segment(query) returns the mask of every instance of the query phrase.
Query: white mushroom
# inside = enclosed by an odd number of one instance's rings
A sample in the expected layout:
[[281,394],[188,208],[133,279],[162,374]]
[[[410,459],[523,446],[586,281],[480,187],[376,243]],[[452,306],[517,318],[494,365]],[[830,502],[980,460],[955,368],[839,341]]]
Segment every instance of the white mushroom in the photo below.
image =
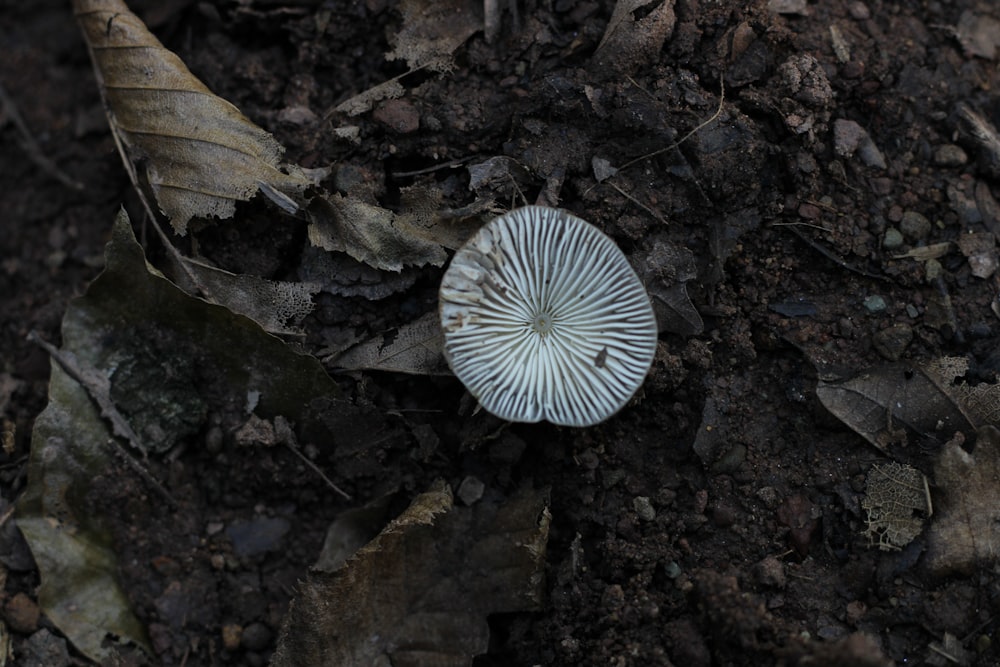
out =
[[563,211],[547,207],[529,206],[512,211],[484,225],[455,255],[444,276],[439,295],[445,354],[451,369],[484,408],[503,419],[522,422],[548,421],[566,426],[589,426],[603,421],[619,410],[642,384],[655,354],[658,327],[646,291],[621,250],[595,226]]

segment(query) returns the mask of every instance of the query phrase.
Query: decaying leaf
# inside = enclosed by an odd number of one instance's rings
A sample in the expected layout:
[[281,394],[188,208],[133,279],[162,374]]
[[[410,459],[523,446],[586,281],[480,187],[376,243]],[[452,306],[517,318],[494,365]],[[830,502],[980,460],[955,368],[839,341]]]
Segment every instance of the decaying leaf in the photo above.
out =
[[481,4],[471,0],[403,0],[399,8],[403,18],[403,26],[394,37],[394,49],[385,55],[390,60],[405,59],[411,71],[420,68],[427,68],[437,71],[448,71],[452,67],[452,53],[482,27]]
[[405,268],[397,273],[380,271],[343,253],[332,253],[316,247],[308,246],[302,252],[298,270],[299,278],[306,282],[318,285],[320,291],[347,297],[361,296],[369,300],[378,300],[407,289],[413,285],[420,273],[418,268]]
[[309,227],[309,237],[312,244],[325,250],[345,252],[355,259],[381,270],[400,271],[405,266],[442,266],[447,259],[445,248],[457,249],[478,226],[477,220],[459,221],[446,219],[438,214],[439,194],[431,190],[417,186],[401,191],[400,214],[353,197],[334,194],[313,198],[308,210],[312,222]]
[[334,572],[313,571],[301,587],[287,615],[271,667],[305,667],[391,665],[419,667],[472,665],[473,657],[486,651],[489,639],[487,614],[539,610],[543,588],[544,559],[549,521],[544,492],[522,491],[502,504],[488,497],[469,508],[453,507],[451,490],[442,485],[417,497],[408,509]]
[[[248,200],[260,189],[284,208],[294,210],[297,204],[287,196],[314,183],[300,169],[284,173],[279,162],[284,148],[268,133],[248,120],[235,106],[216,96],[189,71],[178,56],[164,47],[122,0],[74,0],[74,10],[87,42],[113,134],[136,189],[148,182],[160,210],[168,217],[177,233],[184,234],[191,217],[229,218],[234,214],[236,201]],[[137,168],[145,170],[140,177]]]
[[992,567],[1000,553],[1000,486],[997,482],[1000,477],[1000,432],[993,425],[980,428],[972,454],[963,449],[964,437],[953,438],[942,449],[934,470],[935,483],[940,492],[936,503],[937,517],[928,530],[927,567],[933,573],[941,576],[958,573],[969,573],[978,567]]
[[[336,400],[339,390],[314,357],[298,354],[276,337],[266,334],[252,320],[188,295],[149,268],[123,211],[116,221],[106,253],[106,269],[89,287],[86,295],[70,304],[63,321],[63,351],[105,379],[111,398],[124,399],[118,407],[141,442],[153,442],[160,431],[175,431],[205,415],[196,374],[210,371],[216,397],[225,388],[239,401],[252,392],[259,396],[257,411],[267,416],[284,415],[300,424],[308,423],[307,408],[314,399]],[[103,643],[107,635],[146,646],[144,631],[129,610],[127,599],[115,580],[119,568],[101,517],[90,509],[88,497],[94,478],[116,467],[115,451],[107,445],[117,436],[85,389],[53,363],[48,406],[35,422],[28,472],[29,482],[17,506],[17,523],[25,535],[42,576],[39,594],[42,610],[84,654],[98,662],[109,654]]]
[[686,283],[697,276],[693,253],[688,249],[657,239],[651,245],[648,251],[634,258],[635,268],[650,295],[660,331],[667,331],[685,336],[699,335],[704,330],[704,324],[700,314],[688,296],[686,289]]
[[[633,71],[649,61],[657,55],[673,31],[676,18],[674,11],[674,0],[617,0],[611,18],[595,53],[596,60],[616,71]],[[648,13],[642,18],[637,20],[633,14],[639,9],[649,9]]]
[[334,111],[352,116],[356,116],[371,110],[377,102],[387,99],[395,99],[401,97],[405,94],[405,90],[399,80],[404,74],[383,82],[345,100],[335,107]]
[[399,98],[405,94],[405,89],[400,82],[401,78],[418,70],[427,69],[440,72],[450,71],[453,63],[452,53],[482,26],[482,18],[476,15],[475,3],[465,0],[404,0],[399,7],[403,17],[403,27],[394,37],[394,48],[385,55],[390,60],[405,59],[409,68],[407,72],[379,84],[349,98],[335,107],[334,111],[353,116],[370,111],[378,101]]
[[932,506],[927,479],[920,471],[907,464],[891,462],[886,464],[876,464],[869,470],[866,483],[866,493],[860,504],[866,513],[866,535],[870,543],[882,550],[899,550],[911,542],[922,531],[926,517],[932,515]]
[[80,509],[86,506],[87,481],[105,471],[113,457],[107,446],[108,428],[85,390],[53,363],[50,377],[48,404],[35,423],[27,472],[29,483],[18,502],[16,520],[30,547],[41,577],[38,593],[39,605],[47,617],[84,655],[97,662],[110,656],[111,649],[103,644],[107,635],[142,646],[151,654],[145,629],[131,611],[127,597],[117,580],[118,565],[109,534],[97,517]]
[[268,333],[292,335],[301,333],[295,326],[314,309],[313,297],[321,290],[320,284],[308,282],[277,281],[246,274],[234,274],[190,258],[182,258],[187,270],[196,274],[199,285],[211,296],[211,301],[225,306],[234,312],[244,315],[254,320]]
[[383,335],[357,345],[347,350],[332,361],[333,365],[349,370],[364,369],[430,375],[451,375],[443,356],[443,338],[438,314],[432,311],[417,320],[394,331],[389,335]]
[[870,370],[846,381],[820,381],[816,390],[818,398],[828,410],[878,448],[885,449],[891,442],[906,442],[909,430],[921,437],[943,443],[959,431],[971,438],[978,426],[1000,422],[1000,385],[984,383],[973,385],[963,382],[969,363],[963,358],[948,357],[917,365],[905,363],[887,365]]

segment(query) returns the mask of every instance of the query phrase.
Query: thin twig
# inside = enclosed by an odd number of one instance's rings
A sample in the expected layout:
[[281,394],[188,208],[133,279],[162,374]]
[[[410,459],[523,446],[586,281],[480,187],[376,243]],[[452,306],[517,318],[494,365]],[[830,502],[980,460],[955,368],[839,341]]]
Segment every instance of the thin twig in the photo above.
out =
[[295,443],[286,441],[284,444],[304,463],[323,479],[330,488],[347,500],[352,500],[353,497],[339,487],[312,461],[301,452]]
[[660,215],[634,197],[624,191],[609,180],[605,183],[610,186],[627,199],[644,210],[655,219],[665,225],[668,224]]
[[0,83],[0,102],[6,115],[14,125],[20,136],[20,144],[29,157],[40,169],[54,178],[64,185],[76,191],[83,191],[85,188],[84,184],[68,175],[43,153],[41,148],[31,133],[13,100],[9,95],[4,87]]
[[[46,341],[33,330],[27,337],[29,341],[39,345],[56,361],[63,370],[85,390],[90,398],[99,408],[102,416],[111,424],[113,433],[126,439],[131,446],[141,451],[145,450],[138,435],[133,430],[125,417],[117,409],[110,396],[110,381],[106,375],[94,369],[82,367],[73,354],[64,352]],[[152,476],[150,472],[112,437],[107,442],[135,472],[167,502],[171,508],[176,509],[178,504],[165,488]]]
[[712,116],[694,128],[674,143],[670,145],[634,159],[622,165],[619,169],[623,170],[638,162],[643,161],[679,147],[682,143],[702,129],[716,120],[721,114],[725,99],[724,79],[720,75],[720,95],[719,104],[717,109]]
[[859,268],[851,264],[828,249],[824,246],[810,238],[794,227],[790,225],[786,225],[787,228],[804,242],[818,252],[838,265],[847,270],[864,276],[885,282],[890,282],[889,278],[882,275],[872,273]]

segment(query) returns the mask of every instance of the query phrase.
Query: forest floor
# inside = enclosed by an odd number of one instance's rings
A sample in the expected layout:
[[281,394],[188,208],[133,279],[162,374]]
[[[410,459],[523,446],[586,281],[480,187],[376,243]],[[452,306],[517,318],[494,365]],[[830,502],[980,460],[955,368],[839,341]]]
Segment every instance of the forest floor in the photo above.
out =
[[[317,253],[308,221],[258,198],[237,208],[235,219],[192,223],[185,237],[167,233],[177,248],[236,274],[314,285],[313,308],[276,352],[248,372],[284,377],[280,353],[321,360],[338,398],[294,420],[288,410],[262,409],[222,378],[209,342],[162,338],[153,319],[89,332],[133,379],[110,392],[124,409],[147,385],[181,379],[184,422],[141,461],[171,500],[113,457],[76,496],[50,473],[43,492],[37,475],[74,432],[41,430],[55,362],[28,334],[60,347],[89,326],[73,305],[103,269],[116,215],[123,205],[149,262],[182,284],[136,195],[110,132],[85,42],[68,1],[0,4],[0,324],[2,641],[19,665],[117,664],[208,665],[323,664],[320,657],[288,658],[307,631],[334,620],[308,617],[309,591],[338,584],[313,571],[331,527],[349,516],[367,540],[417,498],[457,497],[449,516],[466,517],[476,549],[448,527],[370,576],[396,583],[393,611],[380,612],[385,600],[349,597],[335,616],[375,609],[361,633],[392,635],[422,607],[412,590],[450,581],[449,621],[425,626],[424,657],[387,646],[383,664],[554,665],[1000,665],[999,466],[995,414],[970,406],[969,394],[1000,404],[992,390],[1000,367],[997,238],[1000,233],[1000,11],[992,1],[861,0],[652,0],[555,0],[504,3],[489,40],[478,1],[439,2],[456,20],[421,23],[421,0],[193,2],[135,2],[131,7],[208,87],[278,139],[289,163],[330,170],[321,187],[404,217],[417,205],[469,220],[528,203],[557,205],[597,225],[624,250],[656,302],[661,332],[653,368],[634,400],[607,422],[584,429],[502,422],[476,405],[436,358],[402,372],[378,354],[436,308],[443,255],[395,271]],[[117,624],[77,627],[56,556],[25,547],[35,501],[54,486],[71,515],[46,518],[66,534],[98,524],[115,583],[127,600]],[[502,518],[544,545],[534,570],[494,578],[520,542],[476,550],[501,533]],[[101,290],[121,307],[110,319],[142,311],[122,277]],[[342,105],[397,76],[399,96]],[[450,44],[438,61],[422,64],[414,50],[433,39]],[[125,647],[66,641],[96,632],[125,639]],[[349,364],[340,353],[372,339],[369,356]],[[535,592],[513,601],[504,588],[530,583]]]

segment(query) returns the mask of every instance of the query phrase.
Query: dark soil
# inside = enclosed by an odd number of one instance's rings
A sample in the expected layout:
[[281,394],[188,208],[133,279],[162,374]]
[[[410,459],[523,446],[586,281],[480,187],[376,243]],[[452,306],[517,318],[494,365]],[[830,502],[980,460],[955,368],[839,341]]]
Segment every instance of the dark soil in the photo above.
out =
[[[176,2],[132,6],[215,93],[231,101],[286,145],[288,159],[308,167],[334,165],[330,185],[366,180],[383,206],[398,207],[402,187],[434,181],[455,209],[473,202],[467,165],[506,155],[520,164],[515,188],[495,188],[503,206],[540,201],[557,204],[603,228],[639,266],[657,241],[692,252],[698,276],[685,285],[705,327],[691,336],[666,326],[653,368],[638,396],[613,419],[587,430],[503,423],[473,408],[454,379],[362,372],[336,376],[346,394],[387,428],[347,468],[329,472],[355,499],[345,503],[285,450],[249,451],[232,446],[230,423],[221,448],[201,432],[157,468],[182,502],[175,513],[156,506],[137,480],[96,479],[92,501],[116,523],[123,586],[150,633],[157,665],[266,665],[296,584],[316,557],[328,524],[341,511],[397,489],[404,501],[442,477],[455,488],[471,474],[499,497],[525,486],[550,487],[552,518],[544,611],[491,617],[491,650],[476,665],[541,665],[1000,664],[995,639],[1000,588],[994,562],[942,581],[921,569],[922,537],[897,553],[870,547],[859,502],[868,468],[890,459],[824,410],[814,393],[818,372],[856,370],[891,362],[966,355],[984,378],[998,369],[997,276],[975,277],[965,256],[952,245],[929,276],[927,263],[895,256],[972,232],[1000,232],[990,191],[1000,196],[997,165],[961,123],[961,105],[1000,126],[999,69],[956,31],[964,12],[1000,19],[993,3],[831,0],[781,14],[741,0],[677,0],[674,32],[658,52],[594,57],[615,2],[523,2],[492,45],[478,32],[457,50],[453,71],[405,75],[405,97],[354,118],[326,113],[338,103],[406,70],[383,56],[403,21],[395,2]],[[0,406],[6,440],[0,458],[0,491],[7,506],[23,491],[33,420],[46,404],[49,359],[25,338],[31,330],[56,343],[65,306],[98,274],[115,211],[124,203],[153,262],[163,254],[143,218],[108,129],[88,56],[67,2],[43,1],[0,5],[0,82],[41,153],[84,188],[72,189],[33,156],[8,109],[0,110],[0,351]],[[377,336],[434,309],[440,268],[408,270],[408,288],[379,301],[323,293],[305,325],[305,348],[319,356],[344,339]],[[202,249],[231,271],[293,280],[307,241],[301,221],[272,222],[267,204],[256,201],[231,220],[201,230]],[[4,616],[18,656],[38,633],[59,630],[34,612],[38,576],[10,530],[4,534]],[[288,528],[277,550],[235,556],[230,528],[266,519]],[[591,165],[595,156],[625,169],[598,183]],[[933,452],[909,451],[906,461],[931,474]],[[359,144],[337,139],[333,127],[358,125]],[[243,631],[240,646],[224,645],[223,629]],[[959,663],[933,662],[948,651]]]

